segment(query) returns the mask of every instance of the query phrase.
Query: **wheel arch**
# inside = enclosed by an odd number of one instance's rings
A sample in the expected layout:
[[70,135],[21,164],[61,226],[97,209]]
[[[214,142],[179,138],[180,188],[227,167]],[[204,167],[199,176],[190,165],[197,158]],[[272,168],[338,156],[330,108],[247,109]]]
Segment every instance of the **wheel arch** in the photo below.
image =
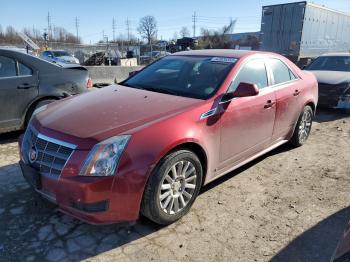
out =
[[305,107],[306,106],[310,106],[312,109],[314,116],[316,112],[316,106],[314,102],[313,101],[310,101],[306,102],[307,103],[303,106]]
[[208,162],[207,153],[201,145],[197,143],[192,141],[187,141],[189,142],[184,142],[180,144],[177,145],[165,154],[163,157],[168,154],[175,151],[179,150],[184,149],[191,151],[198,157],[202,165],[203,173],[202,186],[207,176]]
[[33,101],[31,103],[27,108],[25,112],[24,116],[22,120],[22,128],[25,127],[26,122],[29,120],[28,118],[31,113],[32,113],[39,102],[46,100],[59,100],[59,97],[53,96],[46,96],[42,97],[39,97]]

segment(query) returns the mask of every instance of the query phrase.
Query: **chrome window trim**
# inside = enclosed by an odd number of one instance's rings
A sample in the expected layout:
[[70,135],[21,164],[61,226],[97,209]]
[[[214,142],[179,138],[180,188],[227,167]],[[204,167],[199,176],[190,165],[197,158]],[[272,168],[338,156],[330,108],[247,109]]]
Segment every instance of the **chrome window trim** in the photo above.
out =
[[289,81],[276,84],[270,86],[268,87],[274,88],[279,86],[284,85],[291,83],[296,82],[300,80],[300,78],[297,78]]

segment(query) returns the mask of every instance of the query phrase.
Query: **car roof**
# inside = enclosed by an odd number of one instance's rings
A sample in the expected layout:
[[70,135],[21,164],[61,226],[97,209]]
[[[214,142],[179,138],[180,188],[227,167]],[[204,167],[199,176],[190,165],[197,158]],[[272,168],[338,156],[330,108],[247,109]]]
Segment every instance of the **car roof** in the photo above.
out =
[[335,52],[331,53],[325,53],[320,56],[350,56],[350,52]]
[[204,50],[195,50],[183,51],[171,54],[173,55],[200,56],[214,56],[225,57],[240,58],[248,55],[259,54],[267,54],[264,52],[245,50],[223,49],[206,49]]

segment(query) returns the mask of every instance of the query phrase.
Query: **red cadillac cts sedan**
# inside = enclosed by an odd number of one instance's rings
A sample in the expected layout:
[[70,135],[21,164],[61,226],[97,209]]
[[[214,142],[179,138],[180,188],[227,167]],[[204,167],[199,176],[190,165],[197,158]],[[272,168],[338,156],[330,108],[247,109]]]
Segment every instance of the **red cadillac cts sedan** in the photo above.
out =
[[24,177],[42,196],[56,203],[61,211],[89,223],[104,224],[137,220],[140,213],[159,224],[169,224],[179,219],[189,211],[202,186],[275,148],[288,141],[295,146],[303,145],[309,136],[317,102],[318,92],[317,81],[313,75],[300,70],[286,58],[272,53],[226,50],[202,50],[182,52],[167,56],[146,67],[118,85],[113,85],[94,92],[67,98],[39,108],[35,113],[23,137],[19,141],[21,158],[20,163]]

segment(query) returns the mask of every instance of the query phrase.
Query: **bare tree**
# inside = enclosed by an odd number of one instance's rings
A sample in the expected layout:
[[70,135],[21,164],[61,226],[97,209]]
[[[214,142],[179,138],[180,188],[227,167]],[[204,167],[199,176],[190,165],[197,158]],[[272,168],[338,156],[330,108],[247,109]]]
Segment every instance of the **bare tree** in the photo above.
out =
[[181,37],[184,38],[182,37],[186,37],[190,36],[190,33],[188,28],[184,26],[184,27],[181,28],[180,33]]
[[156,20],[154,16],[145,16],[140,19],[138,28],[137,29],[142,38],[146,39],[149,45],[150,44],[151,44],[153,39],[156,37],[157,31],[157,24]]
[[175,31],[171,40],[175,41],[176,42],[178,38],[178,34],[177,31]]
[[207,29],[203,28],[202,29],[202,36],[199,42],[199,48],[204,48],[208,49],[215,48],[229,48],[233,45],[233,41],[226,35],[229,33],[233,30],[234,27],[236,22],[235,20],[231,20],[229,24],[230,25],[224,26],[221,30],[211,31]]

